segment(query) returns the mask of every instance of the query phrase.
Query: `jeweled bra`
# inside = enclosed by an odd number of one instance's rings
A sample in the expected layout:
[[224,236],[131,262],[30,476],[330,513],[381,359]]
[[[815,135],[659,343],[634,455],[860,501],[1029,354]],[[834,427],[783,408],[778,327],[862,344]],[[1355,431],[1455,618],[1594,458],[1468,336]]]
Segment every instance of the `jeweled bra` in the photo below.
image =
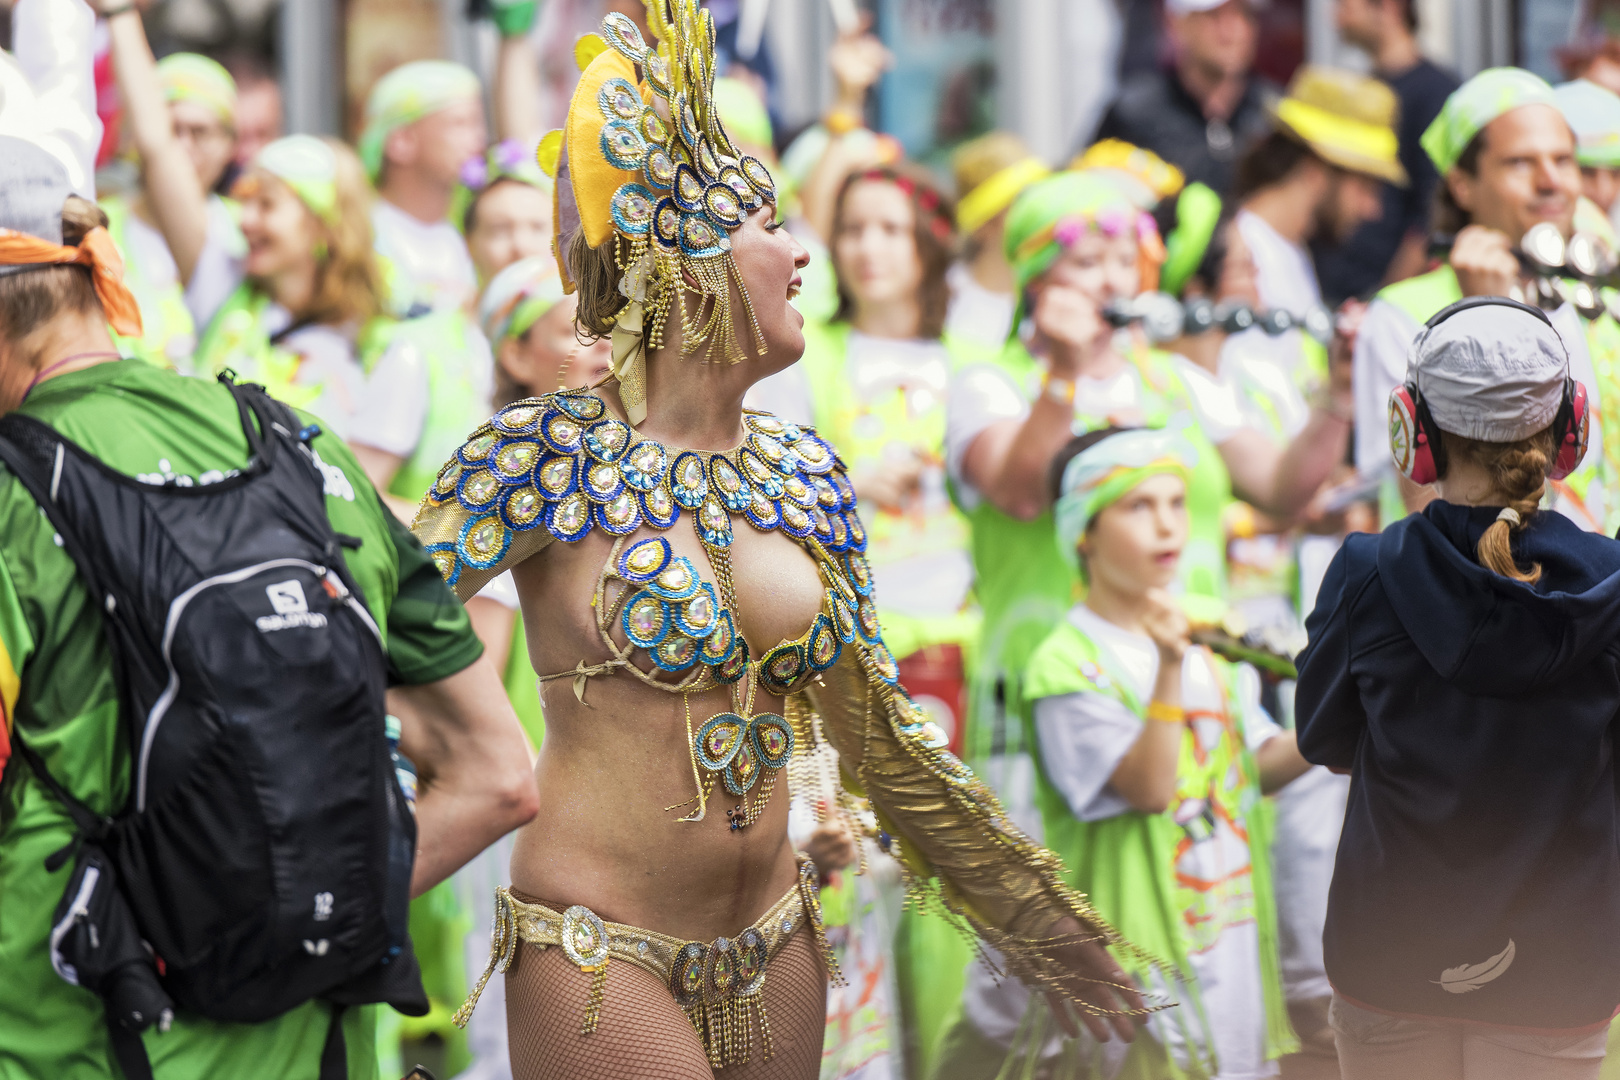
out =
[[[456,504],[463,517],[455,537],[426,545],[441,573],[453,587],[467,570],[490,571],[537,530],[543,530],[535,551],[554,539],[576,543],[597,528],[616,538],[593,599],[599,630],[612,660],[556,675],[585,677],[621,669],[651,686],[692,695],[722,684],[731,686],[735,711],[716,714],[689,734],[695,771],[702,770],[694,819],[701,819],[714,783],[744,800],[731,815],[734,829],[753,823],[768,798],[776,771],[787,763],[797,739],[791,723],[774,713],[752,714],[755,687],[785,697],[837,662],[845,645],[860,641],[880,678],[895,686],[897,667],[881,638],[855,493],[834,450],[812,432],[762,412],[744,412],[744,443],[725,452],[672,451],[635,433],[588,390],[556,392],[510,404],[468,440],[441,472],[423,509]],[[728,554],[736,515],[759,531],[780,531],[794,538],[816,559],[826,590],[824,609],[800,638],[774,646],[754,663],[737,625]],[[686,512],[715,572],[719,590],[661,536],[625,541],[643,525],[662,531],[674,527]],[[763,774],[767,781],[750,808],[746,801]],[[607,590],[614,579],[625,584],[615,598]],[[638,649],[651,661],[645,669],[634,662]],[[610,635],[615,627],[626,636],[622,647]]]

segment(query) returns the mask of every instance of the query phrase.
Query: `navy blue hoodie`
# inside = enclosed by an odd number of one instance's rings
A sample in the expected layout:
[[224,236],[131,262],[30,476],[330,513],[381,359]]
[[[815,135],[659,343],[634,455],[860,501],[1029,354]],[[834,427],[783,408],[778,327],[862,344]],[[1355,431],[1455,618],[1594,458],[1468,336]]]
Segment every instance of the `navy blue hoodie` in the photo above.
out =
[[1538,513],[1513,543],[1520,567],[1539,561],[1544,574],[1534,588],[1489,572],[1474,560],[1477,541],[1499,510],[1436,502],[1379,534],[1350,535],[1328,571],[1308,627],[1310,642],[1301,659],[1296,703],[1300,749],[1313,763],[1352,769],[1353,782],[1331,890],[1324,940],[1327,973],[1337,992],[1387,1012],[1539,1029],[1571,1029],[1604,1023],[1620,1004],[1620,800],[1613,757],[1615,721],[1620,709],[1620,542],[1583,531],[1558,513]]

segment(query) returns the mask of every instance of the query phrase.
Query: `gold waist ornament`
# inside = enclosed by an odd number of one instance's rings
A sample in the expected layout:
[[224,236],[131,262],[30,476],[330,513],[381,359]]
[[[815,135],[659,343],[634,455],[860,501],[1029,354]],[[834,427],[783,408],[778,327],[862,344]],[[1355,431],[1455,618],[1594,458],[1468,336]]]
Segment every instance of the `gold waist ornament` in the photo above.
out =
[[580,904],[559,912],[542,904],[520,901],[505,887],[496,890],[496,911],[489,964],[473,991],[453,1018],[456,1026],[465,1027],[490,976],[509,970],[520,941],[540,948],[559,947],[580,970],[594,975],[580,1034],[594,1034],[601,1016],[607,968],[614,959],[635,965],[660,979],[686,1014],[703,1043],[711,1065],[717,1068],[750,1060],[757,1027],[764,1059],[772,1055],[771,1035],[763,995],[769,964],[802,925],[809,924],[835,984],[844,982],[825,938],[817,872],[812,862],[800,856],[798,882],[759,919],[735,936],[705,944],[605,920]]

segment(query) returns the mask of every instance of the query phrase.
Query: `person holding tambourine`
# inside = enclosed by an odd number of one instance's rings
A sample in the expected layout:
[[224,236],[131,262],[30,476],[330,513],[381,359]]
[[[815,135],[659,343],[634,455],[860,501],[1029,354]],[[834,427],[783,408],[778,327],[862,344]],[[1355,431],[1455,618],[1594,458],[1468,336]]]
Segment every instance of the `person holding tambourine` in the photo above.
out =
[[1568,351],[1545,312],[1504,298],[1471,296],[1430,317],[1411,349],[1405,381],[1389,397],[1390,444],[1398,470],[1416,485],[1434,485],[1439,497],[1379,535],[1350,535],[1327,573],[1299,663],[1297,738],[1304,757],[1354,777],[1323,938],[1327,971],[1336,993],[1331,1014],[1344,1078],[1597,1077],[1610,1019],[1620,1004],[1620,843],[1613,738],[1620,680],[1620,544],[1539,507],[1545,486],[1580,467],[1591,421],[1585,387],[1570,376]]

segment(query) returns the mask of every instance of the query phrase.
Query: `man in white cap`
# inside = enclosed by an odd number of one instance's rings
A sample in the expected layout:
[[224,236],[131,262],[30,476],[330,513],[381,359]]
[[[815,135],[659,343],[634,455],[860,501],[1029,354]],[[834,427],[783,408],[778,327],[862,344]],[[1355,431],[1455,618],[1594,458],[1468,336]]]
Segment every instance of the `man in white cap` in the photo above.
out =
[[390,265],[384,267],[395,293],[393,303],[400,313],[470,309],[478,292],[476,274],[462,236],[448,218],[463,166],[483,153],[487,137],[481,85],[475,73],[463,66],[443,59],[406,63],[383,76],[372,89],[366,104],[366,123],[357,150],[380,195],[373,216],[377,251]]
[[[1475,75],[1451,95],[1421,142],[1442,177],[1435,222],[1437,232],[1456,237],[1446,261],[1435,270],[1382,289],[1366,312],[1354,349],[1356,467],[1364,477],[1389,477],[1381,510],[1386,525],[1433,496],[1402,479],[1397,490],[1385,442],[1388,395],[1404,378],[1410,348],[1424,321],[1449,303],[1471,295],[1527,295],[1533,284],[1514,252],[1530,228],[1546,222],[1569,236],[1581,188],[1575,138],[1549,85],[1532,73],[1517,68],[1493,68]],[[1603,433],[1595,422],[1586,467],[1552,489],[1553,506],[1586,528],[1612,534],[1617,523],[1610,520],[1615,497],[1601,477]],[[1595,377],[1586,330],[1573,306],[1564,304],[1552,313],[1552,320],[1569,349],[1574,376],[1587,386],[1597,407],[1606,389]]]
[[1224,197],[1231,189],[1236,161],[1247,144],[1269,128],[1263,103],[1275,94],[1275,88],[1251,74],[1259,35],[1253,0],[1165,0],[1166,27],[1173,54],[1173,68],[1139,75],[1126,82],[1104,117],[1094,139],[1115,138],[1148,149],[1182,170],[1188,182],[1203,182]]

